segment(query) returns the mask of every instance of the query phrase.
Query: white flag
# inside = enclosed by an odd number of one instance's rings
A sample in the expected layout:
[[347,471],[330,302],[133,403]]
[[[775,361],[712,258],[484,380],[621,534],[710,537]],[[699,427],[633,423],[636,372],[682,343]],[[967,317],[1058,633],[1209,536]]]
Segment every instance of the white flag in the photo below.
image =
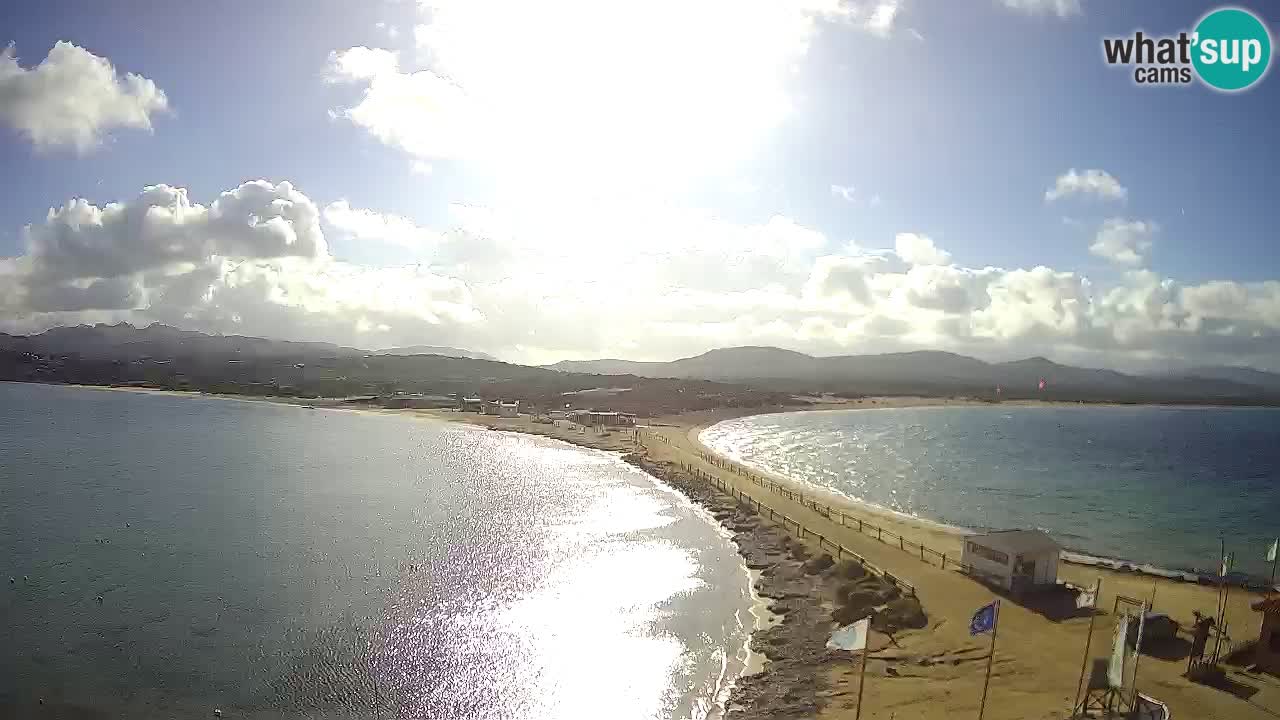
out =
[[826,644],[826,648],[852,651],[865,650],[870,626],[871,618],[867,618],[842,627],[834,631]]
[[1111,688],[1116,689],[1122,688],[1124,684],[1124,669],[1126,654],[1126,645],[1129,617],[1126,613],[1120,617],[1116,626],[1115,635],[1113,639],[1113,647],[1108,670],[1108,683]]
[[1079,609],[1094,607],[1096,603],[1096,597],[1097,589],[1095,588],[1087,590],[1083,590],[1079,592],[1076,598],[1076,608]]
[[1277,545],[1280,544],[1280,539],[1276,539],[1278,540],[1273,540],[1273,542],[1270,546],[1266,557],[1266,561],[1270,562],[1274,562],[1276,560],[1277,552]]

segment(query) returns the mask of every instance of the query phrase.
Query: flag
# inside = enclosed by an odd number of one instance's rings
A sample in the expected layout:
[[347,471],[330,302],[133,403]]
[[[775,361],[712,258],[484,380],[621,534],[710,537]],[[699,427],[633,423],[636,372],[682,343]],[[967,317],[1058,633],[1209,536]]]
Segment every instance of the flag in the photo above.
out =
[[1108,683],[1111,688],[1118,689],[1124,686],[1124,668],[1126,653],[1126,643],[1128,631],[1129,617],[1126,613],[1120,617],[1115,630],[1112,653],[1109,663],[1108,672]]
[[1226,576],[1234,564],[1234,553],[1230,553],[1222,558],[1219,576],[1224,577]]
[[1274,540],[1273,541],[1268,550],[1266,557],[1266,561],[1275,563],[1277,555],[1277,547],[1280,543],[1280,539]]
[[871,617],[867,617],[859,621],[842,627],[834,631],[826,644],[826,648],[853,651],[865,650],[867,642]]
[[1143,636],[1145,628],[1145,619],[1148,613],[1147,606],[1144,605],[1142,613],[1139,617],[1139,620],[1134,652],[1135,658],[1140,654]]
[[1094,607],[1096,603],[1097,591],[1096,585],[1095,588],[1080,591],[1076,598],[1076,608],[1079,609]]
[[971,635],[977,635],[992,631],[996,624],[998,601],[978,609],[971,618],[969,629]]
[[1041,378],[1039,381],[1038,385],[1038,389],[1042,391],[1046,388],[1046,383],[1045,379]]

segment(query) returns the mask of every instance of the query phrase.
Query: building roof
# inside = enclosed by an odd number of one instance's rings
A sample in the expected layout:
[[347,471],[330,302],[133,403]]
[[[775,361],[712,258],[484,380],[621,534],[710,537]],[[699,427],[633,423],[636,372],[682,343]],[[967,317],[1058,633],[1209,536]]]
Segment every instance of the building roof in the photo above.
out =
[[977,541],[986,546],[1013,554],[1030,554],[1061,550],[1061,546],[1048,534],[1039,530],[1030,530],[1013,529],[994,531],[972,535],[967,538]]
[[1251,605],[1252,609],[1256,611],[1262,612],[1267,614],[1280,612],[1280,595],[1273,594]]

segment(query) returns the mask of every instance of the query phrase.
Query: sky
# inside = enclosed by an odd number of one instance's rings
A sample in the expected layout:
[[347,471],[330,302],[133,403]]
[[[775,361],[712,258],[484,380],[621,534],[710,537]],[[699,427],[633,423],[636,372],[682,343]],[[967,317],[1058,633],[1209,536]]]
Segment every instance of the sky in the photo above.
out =
[[[1274,190],[1280,81],[1269,74],[1246,92],[1223,94],[1203,85],[1139,86],[1130,69],[1104,63],[1102,38],[1187,31],[1217,3],[1121,3],[1078,0],[443,0],[174,3],[53,1],[4,3],[0,16],[0,173],[0,332],[31,333],[59,325],[102,322],[162,323],[208,332],[325,341],[369,349],[420,344],[456,346],[523,363],[606,357],[662,361],[734,345],[773,345],[826,356],[938,348],[996,361],[1039,355],[1063,362],[1141,371],[1219,363],[1280,370],[1280,207]],[[1266,3],[1244,3],[1271,26],[1278,18]]]

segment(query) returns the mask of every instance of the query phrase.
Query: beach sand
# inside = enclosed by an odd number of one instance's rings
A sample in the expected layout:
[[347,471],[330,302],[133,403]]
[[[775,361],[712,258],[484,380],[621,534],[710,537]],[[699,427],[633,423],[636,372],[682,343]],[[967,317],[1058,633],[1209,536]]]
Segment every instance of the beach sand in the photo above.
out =
[[[870,534],[842,524],[702,458],[709,450],[698,441],[699,431],[716,422],[761,411],[732,409],[658,418],[641,431],[646,455],[653,460],[689,464],[865,557],[868,561],[913,584],[930,619],[928,628],[895,635],[897,645],[872,652],[867,668],[862,718],[944,718],[977,716],[990,637],[970,637],[966,628],[973,611],[996,598],[991,590],[952,569],[945,570]],[[1081,670],[1089,617],[1055,620],[1003,598],[998,641],[985,717],[994,720],[1069,718]],[[1274,718],[1280,716],[1280,679],[1229,667],[1230,690],[1211,688],[1185,680],[1186,657],[1171,657],[1142,656],[1139,668],[1138,690],[1168,704],[1175,718]],[[1150,600],[1154,592],[1155,610],[1170,615],[1185,628],[1191,624],[1194,610],[1213,615],[1217,606],[1218,588],[1142,574],[1064,563],[1059,567],[1059,579],[1084,587],[1102,581],[1090,657],[1105,657],[1115,623],[1112,607],[1117,595]],[[828,505],[955,559],[961,554],[962,531],[826,495],[786,478],[770,477]],[[630,432],[618,430],[603,435],[576,426],[535,424],[527,418],[503,419],[444,411],[409,411],[443,419],[470,422],[506,430],[534,433],[604,450],[629,451],[636,447]],[[826,675],[816,717],[853,718],[855,713],[858,677],[856,660],[824,664]],[[1248,607],[1261,596],[1235,588],[1230,594],[1227,615],[1230,635],[1236,642],[1256,637],[1261,617]],[[828,408],[866,408],[969,403],[922,398],[878,398],[829,404]]]

